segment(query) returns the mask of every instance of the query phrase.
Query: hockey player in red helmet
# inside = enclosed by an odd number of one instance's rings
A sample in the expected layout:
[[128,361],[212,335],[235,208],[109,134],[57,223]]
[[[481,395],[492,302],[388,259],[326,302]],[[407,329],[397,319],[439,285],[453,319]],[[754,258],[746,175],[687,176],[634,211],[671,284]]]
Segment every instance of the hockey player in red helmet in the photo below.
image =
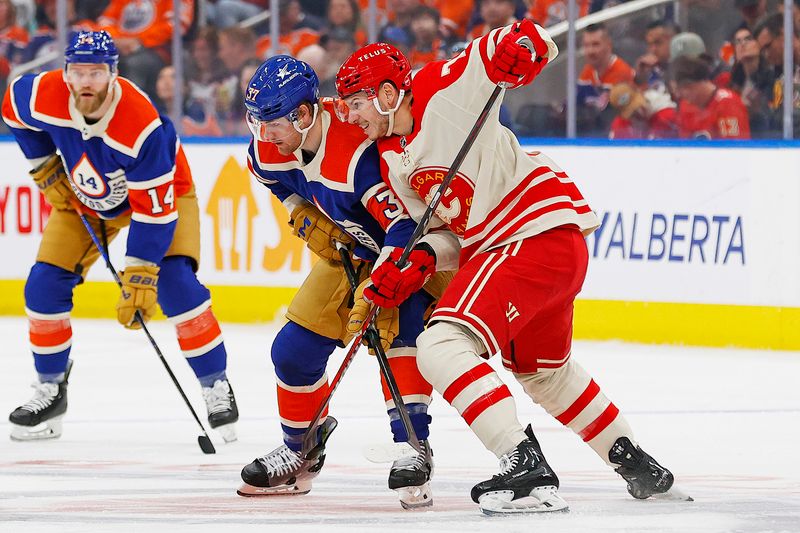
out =
[[[499,105],[495,105],[437,208],[430,227],[447,226],[457,239],[429,238],[414,247],[402,272],[398,267],[399,251],[374,269],[364,297],[379,306],[397,305],[438,269],[460,268],[437,305],[426,330],[417,338],[419,371],[457,411],[484,445],[501,460],[501,472],[472,488],[472,498],[486,514],[549,512],[568,508],[558,493],[559,480],[546,461],[531,426],[524,428],[517,417],[514,397],[485,359],[496,352],[529,396],[581,438],[628,482],[628,491],[638,499],[663,494],[671,490],[674,476],[638,446],[628,423],[595,382],[571,356],[573,303],[586,275],[588,256],[585,239],[600,223],[572,179],[541,152],[526,153],[512,132],[499,123]],[[545,30],[527,20],[494,30],[474,41],[456,58],[427,64],[410,79],[409,61],[395,47],[379,43],[357,50],[342,66],[336,78],[340,112],[377,142],[386,178],[414,220],[420,220],[497,83],[511,89],[531,82],[557,54],[557,47]]]
[[[393,133],[395,114],[402,103],[405,95],[411,87],[411,67],[407,58],[393,45],[386,43],[374,43],[363,47],[358,55],[354,54],[341,66],[336,79],[337,92],[341,95],[350,95],[363,91],[366,97],[371,100],[378,114],[385,118],[386,130],[382,135],[387,137]],[[376,96],[379,85],[386,81],[390,82],[400,91],[394,107],[383,109]],[[338,104],[338,109],[344,121],[349,118],[349,109],[346,101],[339,99]],[[372,141],[380,137],[374,132],[370,132],[368,126],[365,130]]]

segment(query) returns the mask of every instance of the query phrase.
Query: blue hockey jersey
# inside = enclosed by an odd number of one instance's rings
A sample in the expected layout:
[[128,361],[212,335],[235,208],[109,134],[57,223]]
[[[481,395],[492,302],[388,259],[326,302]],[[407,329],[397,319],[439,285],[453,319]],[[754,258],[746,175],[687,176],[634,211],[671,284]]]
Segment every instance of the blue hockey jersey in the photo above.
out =
[[130,212],[132,217],[125,255],[154,263],[160,263],[172,240],[178,215],[175,207],[175,198],[187,193],[192,187],[191,174],[174,128],[168,118],[160,116],[147,96],[128,80],[119,77],[114,84],[112,102],[108,112],[96,123],[88,124],[76,106],[60,69],[36,75],[24,75],[14,80],[5,94],[2,105],[2,115],[26,157],[34,160],[60,152],[74,192],[79,201],[101,218],[111,219]]
[[406,213],[404,207],[381,177],[377,147],[359,127],[339,120],[335,112],[331,98],[322,98],[318,119],[323,128],[321,145],[311,162],[304,163],[300,149],[288,156],[281,155],[275,145],[252,139],[248,152],[248,165],[255,178],[270,189],[290,210],[304,200],[313,203],[343,230],[353,237],[357,244],[354,254],[361,259],[375,261],[383,246],[402,247],[406,245],[416,225]]

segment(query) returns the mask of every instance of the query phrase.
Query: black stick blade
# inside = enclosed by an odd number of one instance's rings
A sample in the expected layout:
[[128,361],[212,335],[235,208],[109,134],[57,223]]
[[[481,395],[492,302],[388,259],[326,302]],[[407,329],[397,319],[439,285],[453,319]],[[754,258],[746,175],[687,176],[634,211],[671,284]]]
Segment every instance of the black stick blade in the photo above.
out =
[[210,439],[207,435],[198,435],[198,443],[200,447],[204,454],[215,454],[216,452],[215,448]]

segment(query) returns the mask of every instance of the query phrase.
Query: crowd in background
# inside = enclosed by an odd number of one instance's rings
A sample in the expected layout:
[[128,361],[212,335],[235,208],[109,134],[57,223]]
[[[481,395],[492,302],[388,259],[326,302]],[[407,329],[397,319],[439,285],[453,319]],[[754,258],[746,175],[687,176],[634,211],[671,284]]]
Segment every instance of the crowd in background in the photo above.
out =
[[[784,41],[782,3],[775,0],[688,0],[647,10],[636,18],[591,25],[578,34],[577,116],[578,136],[645,139],[662,138],[780,138],[782,130],[783,66]],[[262,16],[270,0],[181,0],[181,29],[185,49],[184,104],[181,128],[185,136],[248,136],[241,93],[255,70],[273,49],[309,62],[319,75],[322,95],[334,95],[334,75],[344,59],[368,40],[367,0],[278,0],[280,37],[274,47],[270,41],[269,20]],[[461,52],[469,41],[525,16],[547,28],[566,19],[565,0],[377,0],[378,39],[395,45],[405,52],[415,69]],[[105,29],[113,35],[120,53],[120,73],[139,85],[165,114],[170,114],[177,82],[172,62],[173,0],[66,0],[68,29]],[[12,68],[54,53],[58,55],[56,35],[56,0],[0,0],[0,86],[5,89]],[[525,90],[508,94],[501,121],[521,135],[565,136],[566,71],[553,64],[551,74]],[[622,2],[604,0],[576,0],[580,17],[608,8]],[[800,40],[794,35],[794,110],[800,110]],[[800,29],[800,0],[794,0],[793,26]],[[37,69],[61,68],[60,58]],[[800,113],[794,124],[800,139]],[[565,41],[556,40],[564,52]]]

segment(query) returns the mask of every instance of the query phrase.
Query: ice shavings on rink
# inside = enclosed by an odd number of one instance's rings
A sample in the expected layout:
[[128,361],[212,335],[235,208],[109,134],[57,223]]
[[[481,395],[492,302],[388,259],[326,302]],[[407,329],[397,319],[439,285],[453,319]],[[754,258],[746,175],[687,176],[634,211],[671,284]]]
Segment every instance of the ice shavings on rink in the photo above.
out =
[[[623,481],[582,442],[527,399],[512,378],[505,380],[518,400],[521,421],[533,423],[547,458],[561,479],[561,494],[570,505],[570,513],[494,519],[481,515],[468,496],[473,484],[497,472],[497,460],[485,451],[453,409],[438,397],[434,398],[431,440],[437,465],[432,483],[435,505],[426,512],[402,511],[394,493],[387,488],[388,466],[367,462],[361,447],[391,438],[378,382],[377,363],[364,352],[358,355],[331,404],[341,425],[328,443],[328,461],[309,495],[246,499],[235,495],[241,467],[280,444],[273,373],[268,354],[275,325],[222,325],[229,351],[229,377],[236,390],[241,415],[238,442],[226,445],[213,433],[217,455],[204,456],[196,444],[197,427],[142,333],[126,331],[111,321],[73,320],[75,364],[69,385],[69,408],[60,440],[28,443],[10,442],[7,413],[29,398],[34,373],[28,349],[26,322],[21,317],[0,319],[0,364],[0,533],[169,531],[173,533],[283,531],[505,531],[587,532],[800,531],[800,464],[796,452],[800,434],[800,356],[796,353],[576,342],[573,352],[628,418],[641,445],[675,473],[677,482],[696,499],[692,503],[632,500]],[[180,355],[170,324],[157,321],[152,330],[198,412],[205,413],[198,385]],[[500,368],[503,379],[512,377]]]

